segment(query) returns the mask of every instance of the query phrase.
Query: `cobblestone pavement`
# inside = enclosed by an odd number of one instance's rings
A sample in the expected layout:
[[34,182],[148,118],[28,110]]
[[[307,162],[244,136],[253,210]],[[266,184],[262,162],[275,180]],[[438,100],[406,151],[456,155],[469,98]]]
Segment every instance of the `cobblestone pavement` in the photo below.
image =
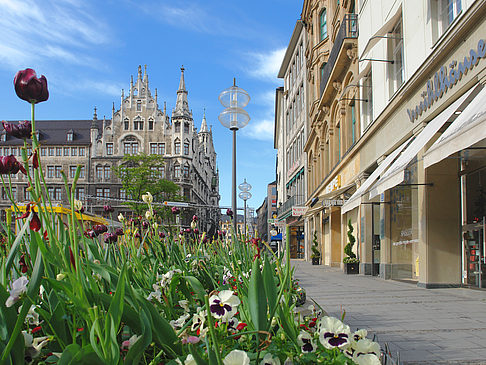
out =
[[388,344],[396,360],[398,350],[402,364],[486,364],[486,291],[462,288],[440,289],[424,289],[412,284],[362,275],[346,275],[339,269],[321,265],[314,266],[302,260],[292,260],[296,278],[307,293],[308,302],[311,297],[326,310],[329,315],[340,318],[343,309],[347,312],[344,320],[352,329],[363,328],[368,329],[369,339],[376,335],[376,339],[381,345]]

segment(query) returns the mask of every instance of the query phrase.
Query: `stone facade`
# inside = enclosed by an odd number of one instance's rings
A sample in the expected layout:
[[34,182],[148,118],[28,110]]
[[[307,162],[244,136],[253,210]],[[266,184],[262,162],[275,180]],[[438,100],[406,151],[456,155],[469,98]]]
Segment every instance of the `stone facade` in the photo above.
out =
[[[77,165],[81,165],[81,174],[76,191],[76,197],[83,201],[88,211],[97,214],[102,214],[104,205],[112,205],[115,209],[114,218],[120,213],[129,214],[129,209],[121,203],[128,198],[125,193],[119,179],[115,176],[113,168],[119,165],[124,155],[141,153],[158,155],[166,161],[161,175],[180,185],[180,193],[192,204],[186,215],[188,219],[194,213],[199,215],[204,228],[216,227],[219,217],[219,175],[216,164],[216,154],[213,143],[212,129],[208,127],[205,114],[198,132],[194,122],[192,112],[189,108],[184,77],[184,68],[182,68],[176,104],[170,117],[167,112],[165,102],[163,110],[159,109],[156,89],[153,95],[150,89],[146,66],[143,73],[140,65],[136,81],[131,78],[129,91],[126,97],[122,89],[120,109],[116,110],[113,103],[111,119],[97,119],[96,109],[92,120],[66,121],[36,121],[36,128],[39,132],[40,154],[48,188],[53,203],[67,205],[67,199],[61,174],[64,170],[69,182],[73,180]],[[21,140],[2,137],[1,155],[10,154],[19,155]],[[27,180],[19,174],[14,180],[17,202],[28,201]],[[0,203],[3,208],[11,205],[2,193]]]

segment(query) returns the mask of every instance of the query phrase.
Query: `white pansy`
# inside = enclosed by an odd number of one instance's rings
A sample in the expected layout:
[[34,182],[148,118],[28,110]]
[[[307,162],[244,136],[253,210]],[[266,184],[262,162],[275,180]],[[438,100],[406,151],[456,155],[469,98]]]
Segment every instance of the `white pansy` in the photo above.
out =
[[297,342],[301,348],[302,352],[306,353],[313,352],[315,351],[315,347],[312,341],[312,337],[309,332],[304,331],[300,331],[300,332],[297,338]]
[[368,354],[360,356],[355,360],[354,358],[353,360],[356,364],[361,365],[380,365],[382,364],[378,357],[376,355],[372,354]]
[[184,310],[185,312],[189,312],[190,310],[188,306],[189,301],[187,300],[179,300],[178,303]]
[[197,365],[197,363],[193,357],[192,354],[189,354],[185,360],[184,363],[184,365]]
[[216,318],[226,320],[224,319],[231,318],[237,311],[237,307],[241,302],[239,298],[233,294],[233,291],[229,290],[223,290],[216,295],[212,295],[209,299],[211,315]]
[[355,346],[355,350],[353,354],[353,360],[356,361],[356,359],[365,355],[373,354],[377,356],[381,355],[380,354],[380,345],[377,343],[368,339],[364,338],[356,342]]
[[261,359],[260,365],[279,365],[281,364],[280,360],[277,356],[273,357],[271,353],[267,353],[262,360]]
[[356,331],[355,331],[352,337],[354,341],[360,341],[358,340],[362,339],[366,338],[367,334],[367,330],[365,329],[361,329]]
[[176,320],[172,320],[171,319],[170,324],[174,329],[178,329],[182,328],[187,320],[188,318],[189,320],[190,314],[188,313],[186,313],[184,314]]
[[151,193],[149,192],[145,193],[147,194],[142,195],[142,200],[146,203],[152,203],[153,201],[153,197]]
[[350,328],[339,320],[337,318],[325,316],[321,320],[319,324],[320,331],[319,332],[319,339],[322,345],[328,349],[336,348],[337,347],[341,349],[347,348],[350,343]]
[[223,364],[226,365],[248,365],[250,364],[250,360],[246,352],[241,350],[232,350],[223,360]]
[[12,284],[12,289],[8,292],[10,292],[10,294],[5,303],[6,307],[10,307],[16,303],[20,298],[20,296],[26,292],[29,281],[27,277],[23,276],[21,276],[21,277],[15,280]]

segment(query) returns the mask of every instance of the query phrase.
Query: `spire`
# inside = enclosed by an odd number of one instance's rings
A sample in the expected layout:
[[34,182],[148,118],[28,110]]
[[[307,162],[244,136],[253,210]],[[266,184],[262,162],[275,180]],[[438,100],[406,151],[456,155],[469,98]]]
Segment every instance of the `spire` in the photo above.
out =
[[[157,98],[158,100],[158,95],[157,88],[155,88],[155,100],[156,106],[158,101]],[[157,107],[158,109],[158,106]]]
[[179,88],[177,92],[177,97],[176,104],[175,108],[173,112],[173,116],[185,116],[190,117],[191,114],[188,107],[187,94],[188,94],[185,88],[184,73],[184,68],[182,65],[181,70],[181,76],[180,81]]
[[115,110],[115,104],[113,101],[112,107],[112,111],[114,114]]
[[167,114],[166,103],[166,101],[164,101],[164,110],[163,111],[165,116]]
[[94,109],[93,120],[97,120],[97,109],[95,105]]
[[206,120],[205,109],[204,110],[203,117],[201,125],[200,132],[203,133],[203,132],[206,133],[208,132],[207,124]]
[[143,81],[146,82],[148,78],[147,67],[146,63],[144,66],[144,70]]
[[142,79],[142,69],[140,64],[138,67],[138,70],[137,81]]

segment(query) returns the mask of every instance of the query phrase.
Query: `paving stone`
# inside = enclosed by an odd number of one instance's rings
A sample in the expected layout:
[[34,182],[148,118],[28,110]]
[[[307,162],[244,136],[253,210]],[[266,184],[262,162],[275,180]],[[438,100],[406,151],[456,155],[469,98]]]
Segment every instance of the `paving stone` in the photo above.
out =
[[419,288],[413,284],[360,275],[346,275],[339,269],[322,266],[314,266],[301,260],[291,260],[296,269],[295,274],[301,284],[307,291],[307,297],[315,299],[330,315],[340,318],[343,308],[347,313],[344,321],[353,329],[366,328],[371,339],[375,334],[382,348],[386,342],[396,359],[396,351],[400,351],[400,359],[404,365],[419,364],[423,365],[430,364],[486,364],[486,291],[462,288],[432,289]]

